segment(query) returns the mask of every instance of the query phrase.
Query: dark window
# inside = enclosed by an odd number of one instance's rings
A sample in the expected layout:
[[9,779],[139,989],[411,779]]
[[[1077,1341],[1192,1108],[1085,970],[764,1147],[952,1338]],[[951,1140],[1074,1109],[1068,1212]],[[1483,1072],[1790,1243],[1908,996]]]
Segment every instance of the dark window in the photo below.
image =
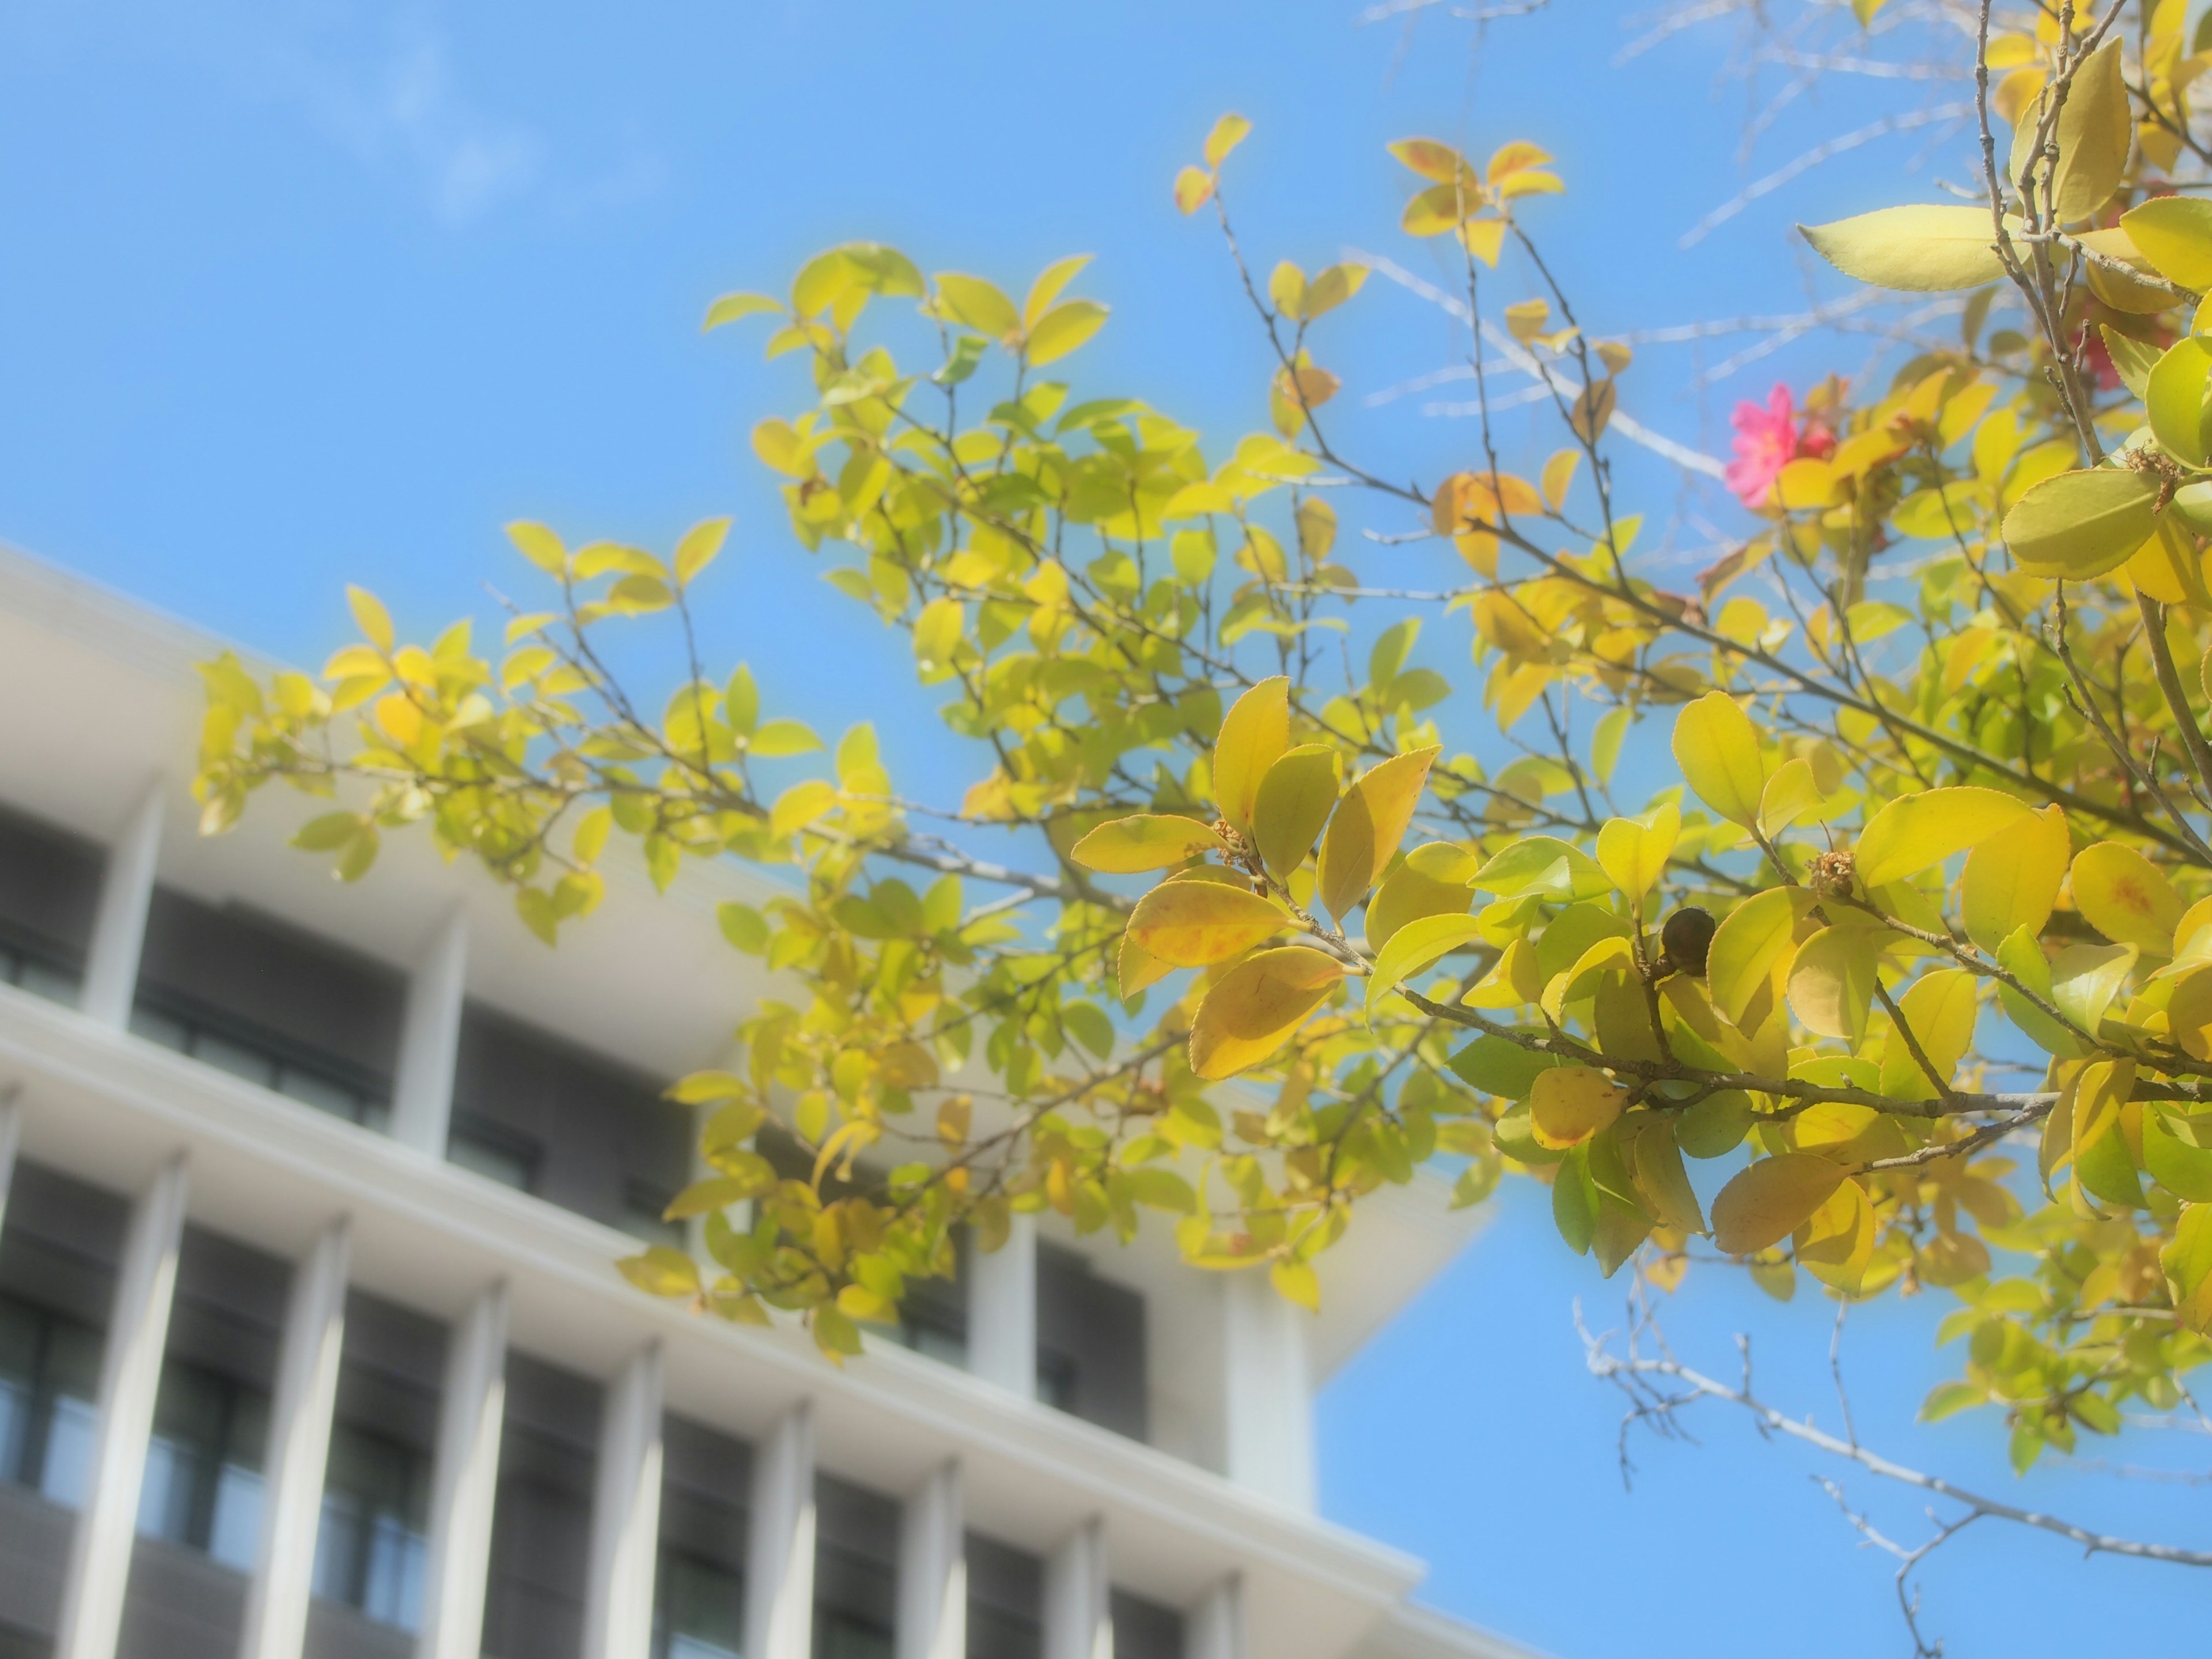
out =
[[483,1650],[487,1659],[578,1659],[582,1644],[583,1594],[587,1574],[600,1389],[587,1379],[510,1352],[506,1363],[506,1398]]
[[542,1150],[535,1141],[472,1112],[455,1112],[449,1126],[447,1157],[451,1163],[524,1193],[534,1190]]
[[89,1480],[102,1342],[100,1330],[12,1296],[0,1294],[0,1474],[70,1509],[82,1506]]
[[405,980],[398,971],[235,904],[213,908],[167,890],[157,890],[150,908],[132,1029],[138,1035],[322,1110],[379,1128],[386,1127],[404,1010]]
[[1114,1633],[1114,1659],[1183,1659],[1183,1620],[1179,1612],[1116,1589],[1110,1593],[1109,1611]]
[[677,1191],[650,1182],[632,1178],[625,1183],[622,1230],[645,1243],[683,1249],[687,1243],[684,1222],[666,1218],[665,1212],[677,1195]]
[[968,1357],[968,1291],[970,1251],[965,1231],[957,1235],[955,1273],[951,1278],[908,1278],[901,1306],[898,1340],[907,1347],[953,1366],[965,1368]]
[[1148,1437],[1148,1409],[1146,1309],[1140,1293],[1094,1274],[1085,1257],[1041,1245],[1037,1262],[1037,1367],[1040,1396],[1060,1409],[1139,1441]]
[[965,1536],[968,1592],[967,1659],[1042,1659],[1042,1561],[1036,1557],[971,1532]]
[[896,1501],[823,1474],[816,1480],[817,1524],[813,1659],[889,1659],[893,1650],[900,1507]]
[[426,1533],[432,1461],[421,1453],[368,1431],[342,1424],[333,1425],[312,1586],[315,1595],[353,1607],[371,1620],[411,1632],[419,1627],[427,1562]]
[[653,1659],[737,1659],[742,1654],[750,1453],[741,1443],[672,1415],[664,1421],[664,1477],[655,1595]]
[[176,1287],[137,1518],[140,1534],[203,1554],[241,1573],[252,1570],[259,1544],[269,1407],[289,1280],[288,1264],[203,1230],[187,1227],[179,1252]]
[[437,1323],[356,1291],[348,1299],[346,1336],[313,1579],[316,1596],[352,1608],[371,1621],[410,1632],[420,1626],[427,1565],[426,1534],[446,1333]]
[[56,1000],[74,1004],[78,997],[105,866],[105,854],[97,846],[58,828],[12,812],[0,811],[0,980]]
[[219,1375],[171,1358],[164,1364],[137,1522],[139,1534],[201,1553],[241,1572],[252,1570],[258,1543],[268,1419],[268,1395]]
[[[653,1243],[670,1237],[658,1211],[690,1181],[693,1139],[689,1112],[661,1098],[658,1083],[549,1035],[472,1005],[464,1015],[454,1089],[455,1130],[449,1156],[459,1162],[609,1225],[628,1228]],[[526,1164],[526,1182],[512,1179]]]
[[128,1207],[119,1199],[26,1160],[18,1163],[11,1182],[0,1246],[0,1478],[34,1489],[58,1505],[79,1507],[88,1490],[105,1326]]

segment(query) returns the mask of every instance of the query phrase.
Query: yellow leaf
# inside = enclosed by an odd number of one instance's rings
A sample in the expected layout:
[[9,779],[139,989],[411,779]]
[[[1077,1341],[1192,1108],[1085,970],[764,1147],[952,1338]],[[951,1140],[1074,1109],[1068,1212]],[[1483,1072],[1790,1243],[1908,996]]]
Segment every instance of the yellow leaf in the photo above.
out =
[[1268,291],[1271,301],[1281,314],[1294,320],[1300,319],[1307,285],[1304,272],[1295,263],[1286,260],[1279,263],[1269,280]]
[[2176,195],[2151,198],[2123,214],[2119,226],[2128,232],[2136,249],[2164,278],[2180,287],[2199,294],[2212,289],[2212,202]]
[[394,631],[389,615],[383,605],[374,595],[358,586],[349,586],[346,591],[349,602],[355,621],[365,638],[380,652],[389,656],[394,647]]
[[1807,916],[1814,902],[1811,895],[1800,888],[1776,888],[1759,894],[1736,908],[1719,926],[1709,945],[1707,955],[1707,985],[1713,1005],[1733,1023],[1740,1022],[1754,997],[1769,983],[1777,963],[1791,947],[1796,925]]
[[[1767,781],[1759,799],[1759,824],[1761,833],[1771,838],[1789,828],[1806,814],[1817,811],[1826,795],[1820,788],[1810,763],[1802,757],[1786,761]],[[1747,602],[1731,600],[1731,605]]]
[[2184,1205],[2171,1240],[2160,1251],[2160,1263],[2166,1279],[2178,1322],[2186,1329],[2202,1334],[2212,1334],[2212,1204]]
[[2033,809],[2014,797],[1990,788],[1966,786],[1920,792],[1893,799],[1878,811],[1861,835],[1856,848],[1855,875],[1868,891],[1913,875],[1958,853],[1967,850],[2030,815]]
[[1516,339],[1525,343],[1544,333],[1549,320],[1550,310],[1548,301],[1540,296],[1504,307],[1504,314],[1509,331]]
[[1351,787],[1339,804],[1322,843],[1317,890],[1322,903],[1340,921],[1365,896],[1373,881],[1396,851],[1420,798],[1429,771],[1440,749],[1433,746],[1388,759],[1368,772]]
[[1967,936],[1982,949],[1993,953],[2014,931],[2022,927],[2039,934],[2051,912],[2067,870],[2070,842],[2063,808],[2054,804],[2003,829],[1976,846],[1967,858],[1960,885],[1960,912]]
[[1138,815],[1099,825],[1077,842],[1069,854],[1075,862],[1103,873],[1123,874],[1170,868],[1210,852],[1227,854],[1227,846],[1211,827],[1194,819],[1167,815]]
[[1872,1256],[1876,1232],[1875,1215],[1867,1193],[1856,1181],[1845,1179],[1832,1190],[1793,1233],[1796,1263],[1823,1282],[1847,1294],[1856,1294]]
[[1274,1289],[1285,1300],[1310,1312],[1318,1312],[1320,1308],[1320,1290],[1317,1273],[1310,1263],[1279,1260],[1270,1269],[1270,1279]]
[[675,579],[679,585],[689,585],[720,553],[732,520],[726,517],[703,521],[685,533],[676,550],[673,562]]
[[1292,945],[1261,951],[1236,965],[1207,993],[1193,1023],[1189,1042],[1192,1069],[1200,1078],[1216,1081],[1231,1076],[1273,1054],[1328,994],[1345,971],[1337,959],[1310,948]]
[[1126,933],[1121,943],[1117,961],[1118,992],[1126,1001],[1173,971],[1173,965],[1153,957],[1127,938]]
[[[2082,1067],[2071,1084],[2070,1155],[2076,1186],[2108,1206],[2139,1208],[2144,1201],[2123,1115],[2136,1077],[2134,1060],[2094,1061]],[[2062,1097],[2059,1109],[2065,1110],[2068,1102]]]
[[1638,902],[1663,876],[1680,832],[1679,810],[1668,802],[1635,819],[1613,818],[1601,829],[1596,843],[1596,859],[1613,884],[1633,902]]
[[1179,172],[1175,181],[1173,192],[1175,203],[1179,210],[1187,216],[1194,213],[1212,198],[1215,180],[1207,171],[1194,166],[1187,166]]
[[1364,1006],[1370,1019],[1376,1003],[1402,982],[1404,979],[1480,935],[1481,928],[1478,919],[1466,915],[1436,915],[1410,921],[1396,930],[1377,956],[1367,988]]
[[1223,817],[1249,837],[1259,790],[1267,775],[1288,750],[1288,677],[1276,676],[1258,683],[1240,696],[1224,718],[1212,752],[1212,773],[1216,802]]
[[1580,1144],[1613,1123],[1625,1109],[1628,1093],[1604,1073],[1589,1066],[1569,1066],[1551,1068],[1536,1074],[1530,1097],[1531,1123],[1535,1140],[1545,1147],[1560,1151]]
[[1942,291],[1976,287],[2004,276],[1988,209],[1962,205],[1891,207],[1822,226],[1798,226],[1799,231],[1822,257],[1848,275],[1873,286],[1912,291]]
[[1771,1247],[1805,1223],[1845,1180],[1845,1171],[1835,1163],[1809,1153],[1790,1152],[1756,1161],[1731,1179],[1716,1197],[1711,1209],[1715,1246],[1729,1255],[1747,1255]]
[[1091,263],[1093,256],[1086,254],[1065,258],[1047,267],[1033,284],[1024,301],[1022,319],[1025,327],[1033,328],[1069,282]]
[[1367,267],[1353,264],[1339,264],[1325,269],[1306,287],[1300,308],[1304,319],[1311,321],[1346,301],[1360,290],[1369,273]]
[[2136,850],[2120,842],[2107,841],[2087,848],[2072,861],[2071,883],[2074,901],[2084,917],[2104,936],[2118,944],[2131,944],[2148,953],[2162,956],[2171,953],[2175,932],[2186,907],[2161,872]]
[[1830,927],[1814,934],[1799,948],[1790,969],[1788,991],[1789,1006],[1808,1030],[1820,1036],[1857,1041],[1863,1036],[1875,981],[1877,951],[1872,929],[1856,927]]
[[1412,850],[1388,875],[1369,904],[1364,925],[1369,948],[1380,951],[1397,931],[1409,922],[1427,916],[1464,914],[1471,908],[1474,894],[1468,879],[1474,868],[1473,860],[1462,849],[1447,842],[1430,842]]
[[799,830],[825,816],[836,806],[836,789],[824,781],[815,778],[793,786],[780,796],[770,811],[770,832],[772,839],[781,842]]
[[537,567],[550,574],[560,575],[566,567],[567,554],[559,537],[544,525],[529,521],[514,521],[505,526],[506,532],[517,549]]
[[[2122,76],[2121,42],[2114,38],[2075,70],[2052,135],[2059,155],[2047,189],[2058,223],[2072,224],[2090,217],[2112,196],[2124,173],[2135,129]],[[2044,172],[2035,142],[2046,112],[2047,88],[2027,107],[2018,122],[2009,163],[2009,179],[2017,185],[2033,167],[2037,200],[2045,198]],[[1990,230],[1986,210],[1981,213],[1984,234]]]
[[2044,576],[2083,580],[2104,574],[2127,561],[2148,539],[2156,526],[2159,487],[2156,479],[2124,466],[2061,471],[2033,484],[2008,509],[2001,526],[2002,537],[2023,569]]
[[1005,339],[1018,331],[1021,319],[1010,298],[987,280],[963,273],[939,273],[936,279],[942,311],[955,320],[966,325],[994,339]]
[[1433,139],[1415,138],[1393,143],[1387,146],[1389,154],[1419,175],[1438,182],[1464,184],[1473,194],[1480,183],[1470,164],[1453,148]]
[[2166,1009],[2169,1036],[2184,1051],[2200,1060],[2212,1059],[2212,967],[2199,967],[2181,976],[2170,996]]
[[1701,799],[1726,819],[1747,827],[1755,824],[1765,778],[1756,730],[1742,708],[1726,694],[1714,690],[1684,706],[1676,721],[1672,750],[1686,780]]
[[1127,935],[1152,957],[1177,967],[1201,967],[1224,961],[1264,941],[1287,925],[1290,918],[1274,903],[1255,893],[1214,881],[1170,880],[1149,891],[1132,911]]
[[1547,462],[1539,477],[1543,500],[1554,512],[1564,511],[1567,494],[1582,457],[1580,449],[1564,449],[1555,453]]
[[696,1295],[701,1288],[696,1264],[688,1255],[667,1246],[653,1246],[640,1255],[622,1259],[614,1265],[633,1285],[652,1295],[665,1297]]
[[[1977,976],[1963,969],[1945,969],[1923,974],[1899,1000],[1899,1011],[1942,1083],[1948,1086],[1972,1042],[1978,1008]],[[1920,1100],[1937,1097],[1936,1082],[1923,1070],[1903,1039],[1893,1033],[1883,1057],[1880,1076],[1881,1092],[1894,1099]]]
[[1335,750],[1326,744],[1306,744],[1288,750],[1267,769],[1256,793],[1251,817],[1252,838],[1267,871],[1282,880],[1303,863],[1336,804],[1339,790],[1339,762]]
[[1205,142],[1203,152],[1206,166],[1217,170],[1233,149],[1251,131],[1252,123],[1240,114],[1230,112],[1218,118]]
[[1054,307],[1036,322],[1029,332],[1026,356],[1031,366],[1042,366],[1056,361],[1076,350],[1097,333],[1108,318],[1108,307],[1095,301],[1078,299]]

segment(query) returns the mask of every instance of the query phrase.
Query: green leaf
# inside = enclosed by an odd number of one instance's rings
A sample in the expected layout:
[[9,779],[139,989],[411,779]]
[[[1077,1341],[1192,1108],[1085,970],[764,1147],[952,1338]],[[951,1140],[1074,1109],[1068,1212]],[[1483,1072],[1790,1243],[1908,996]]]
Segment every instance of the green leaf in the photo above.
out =
[[[2010,985],[2000,981],[1999,998],[2006,1015],[2014,1026],[2045,1051],[2060,1058],[2077,1058],[2084,1052],[2075,1035]],[[1996,953],[2000,966],[2045,1000],[2052,1002],[2051,964],[2044,954],[2034,929],[2023,924],[2004,940]]]
[[733,946],[748,954],[758,955],[766,948],[769,934],[767,923],[758,912],[750,906],[734,901],[722,902],[718,908],[718,920],[723,934]]
[[1472,915],[1432,915],[1408,922],[1394,933],[1377,956],[1366,993],[1365,1011],[1370,1020],[1377,1000],[1397,987],[1407,976],[1427,967],[1444,955],[1480,935],[1480,922]]
[[2160,276],[2179,287],[2198,294],[2212,289],[2212,202],[2192,197],[2169,195],[2151,198],[2130,209],[2119,221],[2138,250]]
[[1998,790],[1969,786],[1918,792],[1891,801],[1876,813],[1860,836],[1856,851],[1855,876],[1868,892],[1910,877],[2012,826],[2032,812],[2028,805]]
[[1797,228],[1816,251],[1843,272],[1873,286],[1913,291],[1943,291],[1976,287],[2003,276],[2004,268],[1997,252],[1990,212],[1986,208],[1948,205],[1893,207],[1821,226]]
[[1990,1397],[1987,1390],[1979,1385],[1962,1381],[1951,1381],[1939,1384],[1929,1392],[1920,1408],[1919,1419],[1924,1422],[1935,1422],[1964,1410],[1986,1403]]
[[1077,842],[1069,854],[1075,862],[1103,873],[1133,873],[1170,868],[1208,853],[1227,854],[1227,847],[1210,826],[1195,819],[1166,815],[1137,815],[1098,825]]
[[1553,836],[1531,836],[1513,844],[1488,860],[1471,878],[1470,885],[1506,897],[1532,892],[1556,900],[1593,898],[1611,892],[1613,884],[1601,866],[1578,849]]
[[750,293],[732,293],[718,297],[710,304],[702,327],[704,332],[751,315],[767,313],[781,313],[783,308],[780,302],[767,295]]
[[673,571],[678,586],[689,585],[720,553],[732,520],[726,517],[704,520],[687,532],[678,545],[673,560]]
[[1267,871],[1281,880],[1303,863],[1337,804],[1340,781],[1336,750],[1327,744],[1305,744],[1289,750],[1271,765],[1260,782],[1252,814],[1253,838]]
[[1034,367],[1046,365],[1070,355],[1096,335],[1108,319],[1108,307],[1095,301],[1075,299],[1055,307],[1039,318],[1029,331],[1026,351],[1028,362]]
[[2203,467],[2212,449],[2212,416],[2207,406],[2207,380],[2212,378],[2212,345],[2197,335],[2185,336],[2160,356],[2149,373],[2145,395],[2146,410],[2154,435],[2168,453],[2191,467]]
[[762,758],[781,758],[823,749],[824,745],[819,737],[803,722],[789,719],[778,719],[762,723],[753,733],[748,746],[751,755]]
[[2008,510],[2001,526],[2003,538],[2023,568],[2042,575],[2081,580],[2105,574],[2126,561],[2150,537],[2155,526],[2159,485],[2152,477],[2124,466],[2064,471],[2034,485]]

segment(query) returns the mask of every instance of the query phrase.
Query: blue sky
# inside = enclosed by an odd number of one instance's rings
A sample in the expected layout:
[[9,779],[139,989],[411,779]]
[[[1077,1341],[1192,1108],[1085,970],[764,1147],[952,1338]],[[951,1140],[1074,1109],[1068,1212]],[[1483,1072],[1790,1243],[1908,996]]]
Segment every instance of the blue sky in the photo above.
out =
[[[1961,153],[1933,126],[1874,140],[1778,189],[1686,250],[1677,242],[1715,207],[1822,140],[1958,94],[1955,87],[1824,84],[1789,102],[1746,157],[1743,134],[1760,100],[1722,71],[1742,47],[1729,22],[1686,31],[1623,64],[1636,11],[1578,0],[1476,33],[1442,8],[1358,27],[1352,0],[1132,0],[1093,6],[678,0],[635,8],[332,0],[9,0],[0,30],[0,537],[268,652],[316,661],[345,631],[342,583],[367,580],[418,630],[487,605],[483,584],[520,580],[497,527],[515,516],[662,546],[700,517],[737,515],[709,646],[753,663],[771,713],[801,713],[828,731],[872,718],[923,792],[957,788],[957,757],[893,641],[817,580],[743,440],[752,422],[803,405],[789,363],[763,364],[756,335],[698,335],[704,303],[725,289],[781,287],[810,252],[854,236],[893,241],[928,268],[980,270],[1013,288],[1060,254],[1098,252],[1079,289],[1114,306],[1109,329],[1076,361],[1084,392],[1141,394],[1221,441],[1261,421],[1265,360],[1213,238],[1168,206],[1168,181],[1225,107],[1257,123],[1230,175],[1255,257],[1318,266],[1357,246],[1431,268],[1395,228],[1404,178],[1381,145],[1420,131],[1487,149],[1526,136],[1555,152],[1571,194],[1530,214],[1595,328],[1608,332],[1796,307],[1844,291],[1789,235],[1788,224],[1929,196]],[[1328,1512],[1432,1560],[1434,1603],[1560,1656],[1904,1652],[1885,1561],[1862,1550],[1804,1459],[1707,1410],[1701,1445],[1632,1443],[1639,1478],[1625,1493],[1614,1455],[1617,1399],[1585,1376],[1570,1309],[1617,1323],[1620,1292],[1557,1243],[1537,1191],[1510,1188],[1482,1240],[1327,1392],[1322,1410]],[[2204,1586],[2178,1571],[2096,1560],[1990,1526],[1957,1542],[1929,1572],[1928,1607],[1954,1655],[2148,1648],[2202,1627]],[[1433,307],[1378,279],[1322,339],[1346,380],[1341,428],[1354,448],[1430,480],[1469,456],[1469,424],[1421,413],[1466,388],[1364,400],[1453,360],[1451,326]],[[1996,1427],[1971,1418],[1918,1428],[1911,1409],[1941,1374],[1935,1297],[1858,1315],[1847,1345],[1863,1436],[1896,1455],[2010,1494]],[[1668,1316],[1678,1352],[1723,1374],[1747,1330],[1775,1402],[1833,1423],[1826,1358],[1832,1306],[1808,1294],[1785,1310],[1709,1271]],[[1624,385],[1626,408],[1719,454],[1733,399],[1863,357],[1852,342],[1807,342],[1692,395],[1680,388],[1744,340],[1646,350]],[[2036,1477],[2035,1500],[2125,1532],[2203,1542],[2202,1490],[2068,1469]],[[1705,538],[1673,471],[1627,456],[1621,477],[1689,561]],[[1849,1495],[1911,1537],[1918,1509],[1851,1480]],[[1422,650],[1441,667],[1464,661],[1440,625]]]

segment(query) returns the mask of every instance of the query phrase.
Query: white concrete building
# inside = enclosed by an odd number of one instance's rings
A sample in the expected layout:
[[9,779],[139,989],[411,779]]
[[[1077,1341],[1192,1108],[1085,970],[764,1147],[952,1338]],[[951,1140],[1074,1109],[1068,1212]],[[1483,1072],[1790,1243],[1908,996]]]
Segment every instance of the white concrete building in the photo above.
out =
[[690,1171],[691,1125],[657,1093],[665,1078],[726,1059],[731,1026],[763,982],[719,938],[714,906],[755,879],[744,871],[692,868],[665,898],[617,875],[604,908],[550,952],[515,921],[507,894],[415,837],[395,837],[370,878],[349,888],[283,843],[312,804],[273,792],[229,837],[201,839],[188,790],[201,702],[194,666],[221,644],[18,554],[0,551],[0,1659],[1446,1659],[1513,1650],[1407,1603],[1421,1566],[1314,1513],[1311,1394],[1464,1240],[1438,1188],[1378,1194],[1325,1267],[1325,1313],[1291,1311],[1257,1279],[1185,1271],[1158,1234],[1127,1250],[1073,1237],[1048,1216],[913,1313],[904,1339],[837,1371],[798,1332],[735,1328],[634,1291],[612,1269]]

